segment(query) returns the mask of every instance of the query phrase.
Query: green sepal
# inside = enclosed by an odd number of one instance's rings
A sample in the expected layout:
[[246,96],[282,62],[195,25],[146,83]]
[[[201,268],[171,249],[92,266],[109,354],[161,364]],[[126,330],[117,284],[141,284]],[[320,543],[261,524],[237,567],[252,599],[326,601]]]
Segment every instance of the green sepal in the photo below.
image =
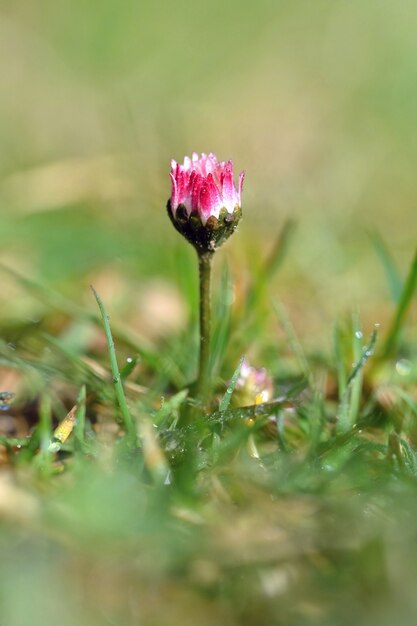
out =
[[235,230],[241,217],[242,213],[240,206],[236,206],[232,215],[224,208],[220,211],[219,219],[211,215],[205,224],[202,223],[200,216],[197,212],[192,212],[189,217],[186,210],[183,205],[179,205],[174,215],[171,209],[171,203],[168,199],[167,208],[168,214],[175,228],[179,232],[200,252],[214,251],[228,239]]

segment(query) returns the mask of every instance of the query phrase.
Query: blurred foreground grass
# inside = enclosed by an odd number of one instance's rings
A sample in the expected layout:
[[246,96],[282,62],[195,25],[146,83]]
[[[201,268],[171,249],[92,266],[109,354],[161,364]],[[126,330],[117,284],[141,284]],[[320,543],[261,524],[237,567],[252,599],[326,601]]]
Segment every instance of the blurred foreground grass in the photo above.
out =
[[[5,626],[38,625],[230,624],[304,626],[411,624],[415,622],[417,430],[414,233],[416,224],[415,31],[417,12],[414,2],[292,2],[222,3],[44,2],[3,2],[0,11],[0,74],[3,88],[0,110],[1,313],[0,392],[16,392],[16,400],[1,414],[0,479],[0,623]],[[212,150],[247,171],[243,221],[237,234],[216,259],[213,416],[201,432],[179,429],[177,421],[196,369],[196,275],[194,254],[169,226],[164,208],[169,191],[168,163],[194,150]],[[217,410],[242,354],[272,374],[275,398],[283,398],[283,407],[251,415]],[[94,283],[110,314],[129,407],[139,432],[139,448],[128,447],[116,407],[104,336],[89,284]],[[62,444],[52,435],[59,423],[72,427],[70,413],[78,399],[78,426]],[[366,354],[374,324],[380,324],[374,354]],[[279,235],[288,217],[287,230],[288,242]]]
[[[144,337],[118,322],[113,329],[133,429],[115,403],[113,384],[117,372],[110,374],[100,317],[50,289],[14,275],[14,280],[33,295],[39,295],[48,313],[36,321],[3,323],[4,340],[0,345],[4,413],[1,420],[0,518],[1,524],[0,604],[2,620],[9,624],[137,624],[206,624],[349,625],[354,619],[371,624],[412,624],[416,611],[414,595],[417,469],[416,341],[408,316],[417,283],[417,260],[413,262],[407,278],[400,277],[385,257],[388,284],[397,294],[388,333],[364,332],[357,314],[333,327],[331,351],[317,341],[315,351],[305,351],[283,306],[270,298],[268,282],[279,268],[280,245],[273,258],[259,266],[255,282],[234,301],[230,273],[225,265],[215,297],[216,318],[213,341],[214,386],[210,415],[188,426],[180,426],[179,415],[192,400],[187,389],[195,374],[196,336],[187,326],[162,338]],[[243,408],[241,392],[227,387],[243,351],[267,368],[273,379],[272,402],[262,403],[248,387]],[[272,317],[279,321],[280,332],[268,333]],[[12,404],[6,390],[18,394]]]

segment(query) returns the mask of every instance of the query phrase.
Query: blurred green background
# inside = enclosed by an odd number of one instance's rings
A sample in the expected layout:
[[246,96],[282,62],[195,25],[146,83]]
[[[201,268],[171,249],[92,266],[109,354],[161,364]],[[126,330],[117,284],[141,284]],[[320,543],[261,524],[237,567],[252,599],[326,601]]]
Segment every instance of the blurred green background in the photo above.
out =
[[[394,308],[371,235],[378,231],[405,276],[416,244],[417,154],[417,3],[413,0],[279,0],[190,2],[103,0],[2,0],[0,7],[0,294],[2,338],[18,356],[11,326],[21,326],[30,337],[33,323],[44,320],[49,335],[59,328],[62,346],[104,354],[102,332],[92,333],[79,311],[97,311],[89,286],[92,282],[105,302],[114,324],[157,341],[184,328],[195,311],[197,275],[193,250],[177,235],[166,216],[170,158],[181,160],[193,151],[215,152],[220,159],[233,158],[237,172],[246,169],[242,222],[236,235],[216,256],[217,279],[227,259],[238,299],[273,245],[287,218],[298,224],[284,265],[272,284],[271,299],[282,302],[304,345],[330,344],[334,322],[351,309],[359,309],[365,327],[386,321]],[[76,468],[46,487],[20,470],[20,488],[9,485],[6,467],[0,481],[0,626],[59,624],[98,626],[249,624],[344,626],[356,623],[410,625],[415,617],[415,489],[388,472],[389,494],[380,469],[359,456],[352,464],[350,482],[323,462],[291,470],[284,461],[272,475],[275,487],[263,493],[265,475],[248,464],[226,473],[225,490],[216,474],[201,491],[210,495],[197,510],[178,507],[170,491],[153,491],[122,468],[113,476],[107,466]],[[54,290],[82,309],[51,314],[49,302],[4,270],[5,266]],[[276,335],[263,330],[258,334],[278,368]],[[43,343],[39,350],[41,363],[51,357]],[[391,522],[386,511],[402,511],[396,524]],[[182,358],[194,372],[194,363],[187,351]],[[1,388],[14,389],[5,373]]]
[[[231,258],[234,273],[243,273],[266,254],[286,217],[296,218],[298,226],[286,265],[273,288],[290,309],[298,332],[323,330],[346,308],[358,307],[368,322],[384,322],[388,291],[368,233],[377,228],[403,271],[408,266],[415,242],[417,179],[415,173],[417,150],[416,104],[417,86],[417,4],[412,1],[259,0],[255,2],[158,2],[125,0],[21,1],[3,0],[0,11],[0,76],[3,94],[0,103],[0,157],[1,259],[9,265],[92,304],[86,285],[103,272],[104,282],[115,285],[107,300],[113,305],[164,276],[170,279],[169,289],[182,291],[176,257],[193,257],[166,220],[165,205],[169,193],[168,162],[195,151],[214,151],[221,159],[233,158],[236,170],[245,169],[244,218],[239,233],[221,254]],[[2,314],[11,316],[27,311],[28,303],[20,300],[12,281],[5,279],[2,291]]]

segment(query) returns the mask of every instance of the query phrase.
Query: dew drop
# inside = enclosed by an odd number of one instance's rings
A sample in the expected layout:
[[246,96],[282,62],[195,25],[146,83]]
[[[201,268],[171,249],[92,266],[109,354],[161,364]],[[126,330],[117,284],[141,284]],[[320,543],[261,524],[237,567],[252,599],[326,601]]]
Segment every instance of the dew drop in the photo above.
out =
[[356,338],[361,339],[363,338],[363,334],[362,331],[358,330],[355,333]]
[[412,369],[412,362],[407,359],[401,359],[396,363],[395,368],[397,373],[401,376],[408,376],[410,373]]

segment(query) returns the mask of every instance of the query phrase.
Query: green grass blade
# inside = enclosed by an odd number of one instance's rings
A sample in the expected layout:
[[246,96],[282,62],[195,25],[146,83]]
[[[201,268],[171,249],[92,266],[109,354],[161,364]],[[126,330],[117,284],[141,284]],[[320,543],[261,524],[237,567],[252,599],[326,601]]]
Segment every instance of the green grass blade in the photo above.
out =
[[347,382],[347,386],[351,385],[352,383],[361,371],[363,367],[369,358],[373,355],[378,334],[377,328],[374,328],[368,346],[363,347],[361,355],[359,359],[355,364],[352,370]]
[[283,305],[279,303],[273,303],[274,310],[287,338],[288,344],[298,362],[304,377],[309,383],[312,388],[314,388],[314,377],[302,345],[291,322]]
[[210,355],[210,371],[213,374],[222,362],[225,354],[231,333],[231,316],[233,300],[233,282],[230,270],[228,264],[224,264],[222,271],[221,283],[219,291],[217,295],[215,307],[213,307],[213,312],[212,317],[214,321],[212,332],[211,348]]
[[345,392],[347,383],[347,375],[346,368],[343,356],[343,347],[342,334],[340,326],[336,325],[334,329],[334,355],[336,366],[338,385],[338,389],[339,399],[342,398]]
[[292,219],[288,219],[284,224],[272,250],[272,251],[265,264],[264,274],[267,281],[271,280],[281,266],[287,255],[296,227],[296,222]]
[[122,369],[121,372],[121,376],[122,380],[124,380],[129,377],[129,376],[137,365],[139,359],[138,355],[133,357],[129,357],[126,363]]
[[226,411],[229,407],[232,396],[238,380],[243,362],[245,357],[242,356],[229,384],[227,389],[220,403],[219,407],[219,411],[222,412]]
[[52,470],[53,451],[50,448],[52,437],[52,404],[50,395],[45,390],[40,397],[39,408],[39,423],[38,427],[39,445],[39,452],[35,458],[35,463],[42,475],[48,475]]
[[417,284],[417,250],[416,250],[409,272],[407,279],[402,292],[384,345],[383,352],[383,357],[387,358],[392,355],[398,345],[400,334],[404,321],[409,309]]
[[359,353],[359,342],[361,335],[357,335],[359,331],[357,325],[353,326],[356,342],[354,342],[354,354],[357,358],[347,381],[345,390],[339,404],[337,430],[339,434],[345,432],[351,428],[357,416],[360,401],[362,385],[362,370],[367,361],[374,353],[378,333],[375,327],[372,333],[368,346],[362,346]]
[[184,389],[168,399],[169,400],[164,400],[157,412],[153,415],[152,419],[153,423],[159,426],[173,414],[177,413],[181,406],[185,401],[189,393],[188,389]]
[[356,372],[352,379],[352,373],[347,382],[347,386],[351,385],[349,413],[349,420],[350,424],[354,424],[358,413],[362,394],[363,376],[363,367],[366,361],[373,352],[376,335],[371,337],[370,347],[363,349],[363,334],[361,328],[358,314],[354,314],[352,322],[352,336],[353,358],[357,366]]
[[106,337],[114,386],[116,398],[118,403],[124,427],[130,444],[135,446],[137,438],[135,425],[128,408],[122,381],[120,374],[116,356],[115,347],[112,335],[108,316],[101,298],[92,285],[91,288],[98,304],[101,315]]
[[247,315],[256,310],[260,300],[264,294],[268,284],[282,265],[286,256],[294,233],[296,224],[294,220],[288,219],[284,224],[277,238],[270,254],[260,269],[257,273],[256,278],[250,287],[247,295],[245,309]]
[[393,259],[386,244],[378,232],[375,231],[370,233],[370,237],[374,248],[380,262],[384,271],[390,294],[393,301],[397,303],[399,301],[403,288],[403,283]]
[[406,439],[400,437],[400,443],[402,447],[403,455],[406,467],[411,474],[415,477],[417,477],[417,453]]

